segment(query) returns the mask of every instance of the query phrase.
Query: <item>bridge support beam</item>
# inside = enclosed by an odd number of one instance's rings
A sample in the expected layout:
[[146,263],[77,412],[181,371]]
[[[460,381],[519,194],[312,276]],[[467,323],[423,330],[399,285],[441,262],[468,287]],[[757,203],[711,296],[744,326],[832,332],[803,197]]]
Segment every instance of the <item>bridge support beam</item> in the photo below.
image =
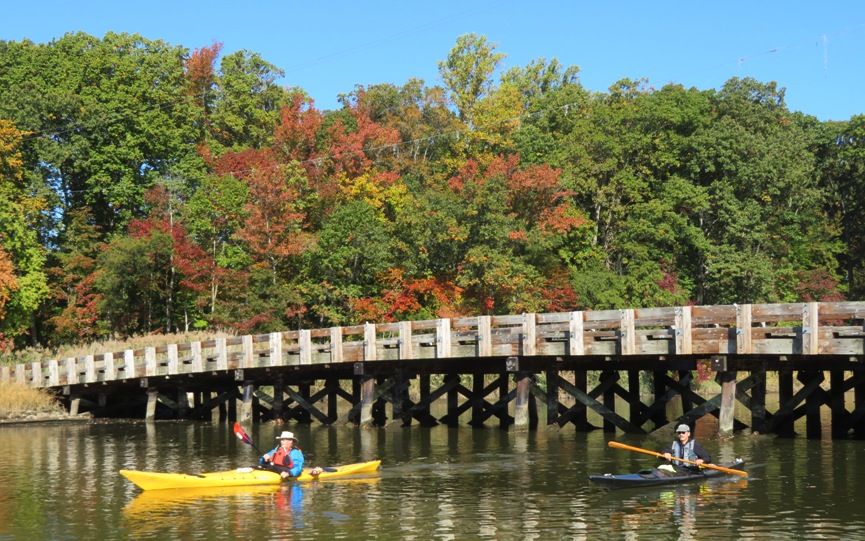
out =
[[151,387],[147,389],[147,401],[145,419],[147,421],[151,421],[155,420],[156,416],[156,407],[158,399],[158,393],[156,388]]
[[736,393],[736,372],[723,371],[717,374],[716,380],[721,387],[721,398],[719,416],[719,435],[724,436],[729,436],[733,434],[734,426],[734,416]]
[[243,386],[242,401],[240,415],[238,420],[242,423],[247,423],[252,420],[253,412],[253,399],[255,387],[254,383],[250,381],[244,381]]
[[514,423],[516,428],[528,428],[530,420],[529,409],[529,401],[531,385],[531,378],[529,374],[523,372],[515,373],[516,387]]
[[179,419],[184,419],[188,418],[190,409],[188,395],[185,387],[180,385],[177,389],[177,398],[178,410],[177,415]]
[[359,423],[361,427],[367,427],[372,426],[374,421],[372,409],[375,397],[375,377],[366,375],[363,378],[361,385],[360,419]]

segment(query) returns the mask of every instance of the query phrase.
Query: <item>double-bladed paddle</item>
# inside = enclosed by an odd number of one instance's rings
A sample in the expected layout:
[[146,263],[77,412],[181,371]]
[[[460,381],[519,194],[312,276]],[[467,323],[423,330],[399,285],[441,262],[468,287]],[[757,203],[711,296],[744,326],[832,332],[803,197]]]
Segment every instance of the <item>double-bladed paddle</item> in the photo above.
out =
[[[723,467],[705,463],[701,464],[685,459],[676,458],[675,460],[699,466],[724,472],[730,474],[742,476],[747,476],[747,472]],[[623,449],[651,455],[658,457],[665,458],[663,454],[658,452],[653,451],[630,446],[612,441],[608,442],[608,446],[615,448]]]

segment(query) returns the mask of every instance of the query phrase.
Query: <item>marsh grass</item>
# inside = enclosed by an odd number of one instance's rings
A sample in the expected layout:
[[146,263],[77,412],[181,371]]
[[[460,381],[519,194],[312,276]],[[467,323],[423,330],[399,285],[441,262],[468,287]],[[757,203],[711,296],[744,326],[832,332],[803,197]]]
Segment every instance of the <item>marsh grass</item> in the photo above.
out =
[[32,388],[16,383],[0,383],[0,418],[13,417],[25,414],[64,413],[65,411],[55,396],[48,391]]

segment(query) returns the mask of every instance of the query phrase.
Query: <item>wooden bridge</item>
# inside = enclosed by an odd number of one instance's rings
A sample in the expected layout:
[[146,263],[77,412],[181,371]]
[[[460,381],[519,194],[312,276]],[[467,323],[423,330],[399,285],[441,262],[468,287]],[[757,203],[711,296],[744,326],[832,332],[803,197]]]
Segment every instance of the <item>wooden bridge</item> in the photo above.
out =
[[[212,419],[218,408],[220,420],[264,420],[381,425],[391,422],[458,425],[461,417],[477,428],[492,420],[503,427],[536,427],[539,423],[537,401],[546,404],[546,424],[645,434],[682,421],[693,426],[702,416],[714,415],[722,435],[748,428],[757,432],[794,436],[794,423],[804,416],[807,437],[822,437],[821,411],[830,413],[832,437],[865,437],[865,302],[670,307],[493,316],[381,323],[235,337],[0,367],[0,381],[56,390],[71,413],[89,412],[97,416],[120,417]],[[693,391],[698,366],[713,373],[721,391],[709,399]],[[767,373],[777,373],[778,408],[771,412],[767,406]],[[668,403],[680,399],[683,415],[668,419]],[[446,406],[445,416],[435,417],[431,407],[440,398]],[[589,424],[589,409],[601,416],[602,428]],[[737,400],[749,415],[737,415]]]

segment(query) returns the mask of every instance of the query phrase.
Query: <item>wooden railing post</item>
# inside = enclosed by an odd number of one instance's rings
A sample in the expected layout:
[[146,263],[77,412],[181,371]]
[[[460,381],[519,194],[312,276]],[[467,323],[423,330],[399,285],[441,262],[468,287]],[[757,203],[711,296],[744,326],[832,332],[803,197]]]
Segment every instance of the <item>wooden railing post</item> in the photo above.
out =
[[301,329],[299,332],[298,344],[299,342],[299,363],[302,365],[308,365],[312,363],[312,356],[311,333],[309,329]]
[[622,355],[630,355],[635,353],[636,347],[635,330],[634,313],[634,309],[625,309],[620,311],[620,350]]
[[30,386],[35,388],[44,387],[44,380],[42,376],[42,362],[36,361],[31,364],[31,379]]
[[179,359],[178,348],[177,344],[171,344],[167,346],[168,368],[168,374],[175,375],[179,373]]
[[134,350],[129,349],[124,351],[124,378],[132,378],[136,377],[135,369],[134,354]]
[[448,318],[444,318],[436,320],[436,358],[451,358],[451,320]]
[[277,332],[269,334],[269,356],[270,366],[281,366],[283,362],[282,333]]
[[412,337],[412,329],[410,321],[403,321],[399,323],[399,345],[398,349],[399,355],[399,360],[409,360],[413,358]]
[[215,340],[217,358],[217,370],[228,370],[227,340],[224,336]]
[[364,326],[364,352],[363,361],[373,361],[377,359],[376,329],[375,324],[366,322]]
[[522,327],[521,354],[525,356],[535,356],[537,352],[537,339],[536,326],[537,318],[535,313],[524,313],[523,318]]
[[103,360],[105,367],[105,377],[104,375],[106,381],[112,381],[117,379],[116,366],[115,368],[114,355],[112,351],[107,353],[103,354]]
[[48,369],[49,371],[49,386],[60,386],[60,369],[58,360],[50,360]]
[[76,363],[77,361],[75,357],[70,357],[65,360],[65,365],[67,373],[67,385],[74,385],[79,383],[78,372]]
[[343,362],[343,342],[342,327],[330,327],[330,359],[332,363],[339,363]]
[[241,368],[253,368],[254,366],[253,337],[250,335],[244,335],[242,338],[242,353]]
[[684,306],[675,308],[675,322],[674,326],[675,340],[675,354],[690,355],[692,352],[692,310],[690,306]]
[[581,311],[569,312],[569,339],[568,341],[569,355],[574,356],[580,356],[584,355],[584,313]]
[[802,353],[806,355],[819,354],[819,338],[820,334],[819,327],[819,303],[815,302],[810,302],[803,305],[802,324]]
[[737,354],[750,354],[752,351],[752,325],[751,304],[745,304],[743,305],[736,305],[737,326],[736,335]]
[[157,375],[156,351],[154,347],[145,347],[145,362],[146,370],[145,375],[148,377],[152,377]]
[[477,336],[478,344],[478,353],[479,357],[490,357],[493,353],[491,326],[492,317],[487,315],[478,317],[478,332]]

